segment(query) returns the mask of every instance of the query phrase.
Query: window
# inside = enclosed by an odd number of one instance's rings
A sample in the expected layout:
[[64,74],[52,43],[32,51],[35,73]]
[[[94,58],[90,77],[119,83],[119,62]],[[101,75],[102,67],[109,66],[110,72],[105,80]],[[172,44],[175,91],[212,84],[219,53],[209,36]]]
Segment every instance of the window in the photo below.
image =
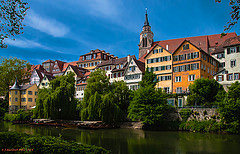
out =
[[185,44],[184,46],[183,44],[183,50],[185,50],[189,49],[189,44]]
[[164,91],[167,93],[171,92],[170,91],[170,88],[168,87],[164,87]]
[[132,67],[129,67],[129,71],[132,71]]
[[228,80],[233,80],[233,74],[229,74],[228,76]]
[[188,77],[188,81],[194,81],[195,79],[195,75],[189,75]]
[[163,51],[162,47],[160,50],[159,48],[159,53],[163,52]]
[[21,98],[21,102],[26,102],[26,98]]
[[83,62],[85,59],[84,55],[82,58]]
[[234,80],[239,80],[239,73],[235,73],[234,76]]
[[223,76],[222,75],[218,75],[218,81],[223,81]]
[[28,94],[31,95],[32,95],[32,91],[28,91]]
[[18,98],[15,98],[15,102],[18,102]]
[[26,94],[26,90],[25,90],[21,91],[22,96],[24,94]]
[[96,59],[96,54],[94,54],[94,59]]
[[116,65],[116,68],[119,69],[119,65]]
[[37,92],[35,92],[35,95],[37,95]]
[[156,50],[153,50],[153,54],[158,53],[158,49],[154,49]]
[[178,107],[183,107],[183,99],[182,98],[178,98]]
[[19,92],[15,91],[15,95],[17,95],[17,93]]
[[28,102],[32,102],[32,98],[28,98]]
[[230,61],[231,67],[235,67],[236,65],[236,59]]
[[225,67],[225,62],[223,62],[219,64],[219,67]]
[[176,89],[176,93],[182,93],[182,87],[177,87]]
[[236,48],[234,47],[232,48],[230,48],[230,53],[235,53],[236,52]]
[[175,76],[175,82],[181,82],[181,76],[177,76],[176,78]]

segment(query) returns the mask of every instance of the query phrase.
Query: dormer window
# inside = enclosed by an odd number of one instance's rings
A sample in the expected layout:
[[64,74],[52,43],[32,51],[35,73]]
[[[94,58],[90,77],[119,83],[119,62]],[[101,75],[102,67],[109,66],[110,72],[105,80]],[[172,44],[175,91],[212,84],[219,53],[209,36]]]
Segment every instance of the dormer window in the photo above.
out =
[[183,44],[183,50],[185,50],[189,49],[189,44],[185,44],[184,46]]
[[82,58],[83,62],[85,59],[84,55]]
[[119,65],[116,65],[116,68],[119,69]]

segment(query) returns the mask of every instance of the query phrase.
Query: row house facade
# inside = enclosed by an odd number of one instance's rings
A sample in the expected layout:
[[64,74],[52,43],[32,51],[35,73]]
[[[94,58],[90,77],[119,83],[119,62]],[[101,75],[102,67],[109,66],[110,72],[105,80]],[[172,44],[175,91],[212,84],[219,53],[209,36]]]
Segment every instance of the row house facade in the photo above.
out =
[[115,56],[108,53],[103,50],[95,49],[97,50],[92,50],[88,53],[80,56],[80,57],[77,63],[78,67],[84,68],[89,70],[92,71],[96,68],[98,64],[102,63],[104,61],[115,59],[117,59],[117,57],[113,57]]
[[87,80],[89,77],[91,73],[90,71],[88,72],[86,72],[83,77],[78,80],[76,86],[76,98],[80,100],[83,100],[84,96],[84,90],[86,89],[87,85]]
[[128,88],[132,90],[136,90],[140,87],[139,82],[142,81],[143,76],[145,72],[145,64],[142,62],[138,60],[134,57],[132,57],[129,61],[129,63],[128,63],[124,72],[124,81],[128,87]]
[[223,57],[222,58],[223,62],[224,60],[225,66],[214,75],[214,79],[218,81],[219,83],[223,85],[224,89],[227,91],[229,86],[231,86],[231,84],[237,81],[240,81],[240,37],[238,36],[227,39],[214,53],[214,55],[219,55],[221,54],[225,56]]
[[129,55],[129,56],[117,59],[113,59],[106,61],[103,62],[96,67],[102,69],[106,71],[106,75],[108,76],[110,80],[109,80],[111,83],[115,81],[123,81],[124,79],[124,73],[127,66],[131,58],[135,58],[136,60],[136,57],[134,55],[132,56]]

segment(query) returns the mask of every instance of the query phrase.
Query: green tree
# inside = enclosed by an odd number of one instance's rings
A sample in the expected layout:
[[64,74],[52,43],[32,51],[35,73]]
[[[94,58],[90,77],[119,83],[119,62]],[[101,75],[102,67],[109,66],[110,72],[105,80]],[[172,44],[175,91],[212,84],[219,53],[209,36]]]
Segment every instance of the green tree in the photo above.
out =
[[141,120],[144,124],[149,125],[155,125],[165,120],[167,112],[168,112],[169,106],[167,103],[167,100],[165,95],[160,88],[159,90],[155,89],[156,81],[156,75],[151,71],[150,73],[147,68],[145,74],[145,75],[140,83],[140,87],[136,92],[135,90],[134,96],[132,101],[130,101],[129,112],[128,117],[132,119],[133,120]]
[[194,83],[189,86],[190,94],[187,99],[188,105],[204,105],[206,106],[213,105],[216,100],[220,100],[218,99],[224,97],[225,93],[225,92],[222,85],[217,82],[216,80],[212,79],[206,79],[202,78],[194,81]]
[[23,80],[26,76],[29,76],[29,71],[26,70],[30,70],[30,65],[28,61],[19,59],[17,58],[7,58],[1,57],[0,62],[0,95],[3,96],[7,96],[8,99],[8,97],[9,87],[13,85],[16,78],[17,77],[19,85],[20,84],[21,84]]
[[75,84],[74,74],[72,73],[67,74],[69,75],[63,76],[59,76],[55,79],[51,81],[50,82],[50,88],[48,89],[43,89],[39,91],[35,109],[34,114],[34,118],[42,118],[61,119],[73,119],[75,116],[76,109],[76,105],[77,101],[74,96],[75,92],[75,87],[74,82]]
[[22,34],[21,29],[22,31],[23,27],[22,21],[23,21],[27,11],[30,8],[26,6],[29,4],[27,3],[22,0],[0,0],[0,6],[1,10],[0,15],[1,22],[0,27],[1,28],[0,35],[0,46],[1,48],[5,48],[8,46],[4,43],[4,39],[8,38],[11,36]]
[[125,83],[122,81],[110,83],[105,71],[99,69],[94,72],[91,73],[90,77],[87,82],[87,87],[84,92],[84,100],[82,101],[81,108],[81,119],[84,120],[101,120],[105,122],[110,122],[108,123],[114,122],[121,121],[125,119],[127,114],[127,110],[129,103],[129,90]]
[[223,123],[224,121],[227,125],[228,131],[235,133],[240,133],[240,94],[240,83],[238,82],[234,82],[236,83],[232,83],[232,84],[229,88],[226,98],[224,99],[220,105],[219,109],[222,117]]

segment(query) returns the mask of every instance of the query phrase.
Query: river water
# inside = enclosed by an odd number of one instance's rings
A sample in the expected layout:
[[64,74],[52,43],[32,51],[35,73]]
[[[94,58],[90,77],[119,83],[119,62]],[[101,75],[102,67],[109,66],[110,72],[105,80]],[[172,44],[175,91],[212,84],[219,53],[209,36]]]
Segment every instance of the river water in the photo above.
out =
[[196,133],[169,131],[148,131],[128,129],[117,129],[95,130],[83,130],[75,128],[64,128],[44,126],[18,125],[13,125],[8,122],[0,122],[0,131],[13,131],[35,135],[35,134],[55,136],[61,136],[67,140],[72,140],[77,142],[82,143],[104,147],[104,148],[113,151],[110,153],[123,154],[159,154],[163,153],[184,154],[200,153],[204,154],[209,153],[238,154],[240,153],[240,135],[220,134],[200,133]]

